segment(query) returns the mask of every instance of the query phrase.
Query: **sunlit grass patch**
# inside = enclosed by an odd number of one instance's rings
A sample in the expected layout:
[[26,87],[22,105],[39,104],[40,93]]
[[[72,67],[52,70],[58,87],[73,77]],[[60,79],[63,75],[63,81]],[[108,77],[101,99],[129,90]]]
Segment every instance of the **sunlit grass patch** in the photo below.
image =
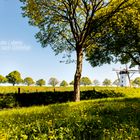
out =
[[83,140],[83,139],[87,140],[94,139],[100,140],[105,139],[117,139],[115,140],[122,139],[140,139],[140,98],[111,98],[107,99],[101,99],[85,101],[77,102],[72,102],[60,104],[56,104],[47,106],[23,108],[18,109],[6,110],[0,111],[0,128],[4,135],[6,135],[8,139],[38,139],[43,140],[58,139],[62,140],[69,139]]

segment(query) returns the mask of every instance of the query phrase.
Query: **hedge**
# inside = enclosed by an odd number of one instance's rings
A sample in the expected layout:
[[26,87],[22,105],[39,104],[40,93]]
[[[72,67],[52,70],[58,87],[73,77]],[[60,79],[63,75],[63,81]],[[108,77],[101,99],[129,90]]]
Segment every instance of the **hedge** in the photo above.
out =
[[[52,92],[48,91],[50,92],[41,92],[27,93],[18,94],[13,93],[5,94],[0,94],[0,109],[6,108],[19,107],[24,107],[36,105],[45,105],[57,103],[61,103],[66,102],[73,101],[73,91],[69,91],[63,92],[65,91],[56,92]],[[81,100],[85,100],[101,98],[114,97],[121,97],[126,96],[123,93],[119,92],[119,93],[112,90],[108,90],[96,91],[94,88],[93,90],[85,91],[81,91]]]

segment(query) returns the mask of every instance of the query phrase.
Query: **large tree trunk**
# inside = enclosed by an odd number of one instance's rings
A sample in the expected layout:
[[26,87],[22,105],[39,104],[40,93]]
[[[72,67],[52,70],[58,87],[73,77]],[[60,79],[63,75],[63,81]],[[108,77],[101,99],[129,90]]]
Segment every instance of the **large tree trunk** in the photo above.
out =
[[83,53],[82,49],[79,49],[76,51],[77,55],[77,60],[76,67],[76,71],[74,79],[74,101],[77,101],[75,102],[80,101],[80,81],[82,70],[83,55]]

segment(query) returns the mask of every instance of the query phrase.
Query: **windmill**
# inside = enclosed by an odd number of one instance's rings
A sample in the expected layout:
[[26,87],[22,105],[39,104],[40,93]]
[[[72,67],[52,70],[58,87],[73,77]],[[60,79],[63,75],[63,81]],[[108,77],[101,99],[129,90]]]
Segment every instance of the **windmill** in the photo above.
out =
[[119,84],[121,87],[126,87],[127,85],[127,80],[129,83],[130,88],[131,86],[131,79],[130,79],[135,73],[139,72],[140,74],[140,67],[139,65],[138,70],[136,70],[128,69],[127,65],[126,68],[120,69],[122,68],[118,69],[113,69],[114,72],[115,70],[118,78]]

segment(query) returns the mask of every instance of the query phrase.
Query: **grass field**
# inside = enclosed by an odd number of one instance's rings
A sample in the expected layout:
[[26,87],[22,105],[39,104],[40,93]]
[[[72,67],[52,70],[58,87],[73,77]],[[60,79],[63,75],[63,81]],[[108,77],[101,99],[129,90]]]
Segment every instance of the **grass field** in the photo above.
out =
[[[58,87],[52,88],[54,87],[50,87],[42,86],[44,87],[34,86],[0,86],[0,94],[14,93],[18,93],[18,89],[20,88],[20,93],[29,93],[42,92],[46,92],[50,91],[51,92],[56,91],[60,92],[63,91],[61,92],[73,91],[73,86],[67,87]],[[130,96],[135,96],[140,97],[140,88],[136,88],[122,87],[102,87],[86,86],[81,86],[80,89],[81,91],[85,91],[94,90],[98,92],[109,92],[111,91],[117,93],[122,93],[129,97]]]
[[[95,90],[104,93],[116,93],[123,93],[124,97],[111,98],[97,99],[78,102],[77,103],[73,102],[64,103],[45,106],[34,106],[26,108],[4,109],[0,111],[0,140],[140,140],[140,88],[126,88],[104,87],[81,87],[81,91],[86,91]],[[25,93],[53,91],[55,90],[50,87],[20,87],[21,93]],[[9,92],[10,93],[15,93],[19,87],[0,87],[0,91],[4,94]],[[63,88],[57,87],[55,91],[73,91],[72,87]]]
[[34,107],[6,110],[0,111],[0,139],[7,140],[38,140],[98,140],[140,140],[140,98],[121,98],[113,99],[109,98],[107,99],[99,99],[95,100],[83,101],[76,103],[72,102],[70,103],[58,104],[46,106]]

